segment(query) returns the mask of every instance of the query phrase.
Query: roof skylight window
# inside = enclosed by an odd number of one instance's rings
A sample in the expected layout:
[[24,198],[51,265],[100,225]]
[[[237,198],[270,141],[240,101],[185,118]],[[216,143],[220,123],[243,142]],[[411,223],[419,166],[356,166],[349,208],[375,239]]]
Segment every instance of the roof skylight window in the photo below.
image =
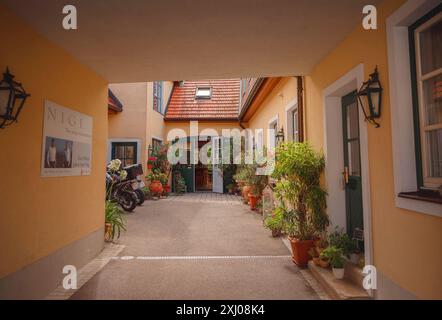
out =
[[198,99],[210,99],[212,91],[210,87],[198,87],[196,90],[195,98]]

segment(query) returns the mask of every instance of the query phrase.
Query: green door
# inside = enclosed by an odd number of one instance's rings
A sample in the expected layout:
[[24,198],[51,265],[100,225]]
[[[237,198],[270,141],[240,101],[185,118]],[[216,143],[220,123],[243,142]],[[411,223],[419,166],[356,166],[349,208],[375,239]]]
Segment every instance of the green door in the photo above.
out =
[[343,133],[344,167],[343,178],[344,176],[346,207],[347,234],[352,237],[356,228],[363,230],[363,214],[362,195],[361,172],[360,142],[359,123],[359,110],[356,95],[356,91],[342,98]]

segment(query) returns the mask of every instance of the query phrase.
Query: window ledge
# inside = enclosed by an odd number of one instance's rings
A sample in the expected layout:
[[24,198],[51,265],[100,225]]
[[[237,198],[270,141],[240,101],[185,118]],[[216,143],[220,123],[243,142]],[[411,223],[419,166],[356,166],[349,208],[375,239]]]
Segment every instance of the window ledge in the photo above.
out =
[[440,204],[442,204],[442,198],[438,192],[429,191],[425,191],[421,190],[422,191],[410,192],[402,192],[398,194],[399,197],[422,201],[435,203]]

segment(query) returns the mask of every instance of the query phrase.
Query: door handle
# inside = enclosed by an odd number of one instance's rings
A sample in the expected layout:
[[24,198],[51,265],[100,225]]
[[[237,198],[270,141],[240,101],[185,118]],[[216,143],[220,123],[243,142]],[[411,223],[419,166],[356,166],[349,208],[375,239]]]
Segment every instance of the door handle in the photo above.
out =
[[347,166],[345,166],[344,169],[343,173],[342,171],[343,177],[343,178],[345,185],[348,185],[349,181],[349,170]]

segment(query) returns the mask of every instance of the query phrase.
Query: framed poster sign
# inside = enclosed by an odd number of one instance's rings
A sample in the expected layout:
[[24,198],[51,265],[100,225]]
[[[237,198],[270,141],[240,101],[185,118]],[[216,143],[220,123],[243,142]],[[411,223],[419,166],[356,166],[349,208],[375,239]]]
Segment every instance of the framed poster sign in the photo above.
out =
[[41,177],[75,176],[90,175],[91,169],[92,141],[92,126],[93,122],[92,117],[58,105],[50,101],[45,100],[44,115],[43,138],[42,149],[41,172]]

